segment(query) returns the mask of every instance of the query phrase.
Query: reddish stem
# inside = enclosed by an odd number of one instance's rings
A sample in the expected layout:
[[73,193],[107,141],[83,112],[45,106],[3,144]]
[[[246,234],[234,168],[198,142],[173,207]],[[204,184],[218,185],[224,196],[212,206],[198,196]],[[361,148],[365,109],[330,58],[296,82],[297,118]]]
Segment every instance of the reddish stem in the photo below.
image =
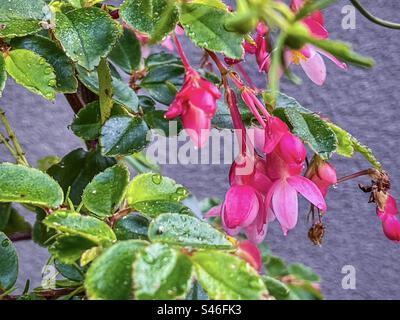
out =
[[190,70],[191,68],[191,66],[184,52],[180,42],[176,34],[173,34],[173,38],[179,54],[181,58],[183,64],[186,70]]
[[240,63],[239,63],[235,65],[238,71],[243,77],[253,90],[257,90],[257,89],[252,80],[246,71]]

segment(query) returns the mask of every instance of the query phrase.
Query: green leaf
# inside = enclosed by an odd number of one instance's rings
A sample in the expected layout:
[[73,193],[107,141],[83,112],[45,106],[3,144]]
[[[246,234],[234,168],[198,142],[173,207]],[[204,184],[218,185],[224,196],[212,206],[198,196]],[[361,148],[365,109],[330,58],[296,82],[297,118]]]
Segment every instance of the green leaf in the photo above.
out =
[[139,67],[141,60],[141,45],[134,32],[126,28],[125,27],[122,37],[120,37],[117,43],[109,55],[109,59],[118,66],[124,71],[128,74],[130,74]]
[[227,253],[215,251],[195,252],[191,258],[194,264],[196,276],[198,280],[211,299],[220,300],[258,300],[268,297],[268,292],[263,281],[255,269],[243,260],[233,255]]
[[147,136],[149,129],[147,125],[140,117],[122,116],[114,116],[109,119],[102,128],[100,142],[102,150],[102,154],[108,156],[113,156],[128,155],[142,150],[149,142]]
[[[233,124],[231,114],[228,105],[222,100],[217,100],[217,106],[218,108],[216,113],[212,120],[212,125],[218,129],[235,129]],[[240,114],[244,123],[249,126],[252,124],[253,116],[252,112],[249,109],[244,103],[241,97],[238,96],[237,103]]]
[[42,209],[37,209],[36,212],[36,220],[33,227],[32,237],[34,242],[35,243],[42,247],[46,247],[52,244],[52,241],[49,240],[55,236],[56,232],[52,229],[47,227],[43,222],[47,215],[45,211]]
[[24,49],[17,49],[9,52],[5,58],[5,64],[7,72],[15,79],[15,81],[25,87],[32,92],[40,95],[49,100],[55,100],[56,96],[56,90],[57,82],[54,68],[46,60],[46,59],[37,54],[32,51]]
[[30,233],[32,232],[32,228],[31,224],[26,221],[24,217],[17,212],[14,208],[11,208],[10,213],[10,215],[7,224],[4,229],[1,230],[8,236],[10,236],[17,233]]
[[106,120],[110,117],[113,106],[113,98],[112,100],[113,92],[111,71],[108,62],[105,58],[102,58],[99,65],[97,69],[99,82],[99,102],[101,118],[101,123],[104,124]]
[[58,272],[65,278],[70,280],[79,282],[83,281],[84,277],[83,270],[76,264],[65,264],[60,261],[56,259],[55,258],[54,264]]
[[37,167],[40,171],[45,172],[52,166],[60,162],[61,160],[62,159],[57,156],[47,156],[42,158],[37,161]]
[[130,174],[126,166],[119,164],[110,168],[109,168],[95,176],[93,180],[88,184],[83,193],[83,203],[88,210],[100,217],[112,216],[121,203],[125,195],[128,186]]
[[349,133],[343,129],[332,123],[327,122],[329,126],[335,133],[337,137],[338,141],[338,148],[337,153],[342,156],[349,157],[353,157],[355,151],[359,152],[368,161],[378,170],[382,170],[382,166],[375,156],[370,148],[362,144],[354,137]]
[[56,43],[47,38],[37,35],[20,38],[14,38],[11,42],[11,47],[15,49],[24,49],[31,50],[45,59],[54,69],[56,76],[57,84],[55,88],[58,92],[67,93],[72,93],[76,92],[78,84],[75,74],[73,64],[63,51],[56,44]]
[[9,238],[2,232],[0,232],[0,289],[4,291],[9,289],[13,287],[16,282],[18,275],[18,267],[19,269],[18,260],[18,256],[15,248],[13,244]]
[[309,281],[316,282],[320,281],[320,277],[314,272],[314,270],[309,267],[299,263],[295,263],[288,266],[288,270],[289,274],[293,275],[300,279]]
[[59,185],[50,177],[46,174],[36,169],[30,168],[24,166],[7,163],[2,163],[0,166],[0,202],[16,202],[30,204],[43,207],[57,208],[63,201],[63,192]]
[[149,111],[144,113],[144,119],[147,124],[151,129],[160,130],[161,130],[162,134],[165,134],[165,136],[177,135],[178,134],[183,130],[183,126],[182,122],[178,120],[177,125],[176,132],[173,131],[176,131],[172,129],[170,133],[170,121],[165,118],[165,115],[166,111],[160,110],[155,110],[153,111]]
[[121,27],[104,11],[98,8],[90,7],[63,12],[57,12],[55,19],[56,25],[55,34],[69,57],[80,65],[89,70],[93,70],[100,63],[100,59],[107,56],[116,42],[122,31]]
[[143,88],[147,90],[152,98],[161,103],[169,106],[173,101],[179,89],[183,85],[185,71],[181,60],[176,56],[166,53],[157,53],[152,55],[151,55],[146,59],[145,64],[148,70],[147,74],[140,84]]
[[87,104],[84,108],[79,111],[74,120],[71,126],[71,130],[79,137],[85,140],[93,140],[99,137],[102,125],[101,124],[101,119],[99,103],[98,101],[94,101],[94,102]]
[[[11,208],[11,203],[0,203],[0,231],[4,231],[8,223],[10,218],[11,212],[12,206]],[[146,230],[146,234],[147,236],[147,232]]]
[[263,259],[263,263],[265,267],[267,274],[272,277],[281,277],[289,274],[285,263],[280,257],[269,255],[268,255]]
[[263,279],[266,286],[269,292],[272,296],[278,300],[284,300],[288,298],[290,294],[290,290],[285,284],[278,280],[274,278],[268,276],[264,276]]
[[80,261],[80,265],[83,267],[87,265],[97,258],[102,252],[103,250],[104,249],[100,246],[96,246],[98,247],[93,247],[84,251],[81,257]]
[[149,222],[146,218],[136,214],[130,214],[117,221],[115,225],[114,230],[118,240],[129,240],[133,239],[148,240],[148,232]]
[[42,29],[41,24],[46,18],[46,13],[49,12],[45,2],[41,0],[31,1],[33,0],[0,0],[0,38],[10,38],[23,36],[40,31]]
[[77,213],[66,211],[56,211],[44,219],[44,224],[51,228],[56,229],[57,231],[71,235],[79,236],[96,243],[97,244],[107,244],[116,240],[116,237],[112,229],[104,222],[96,218],[89,216],[85,216]]
[[125,161],[139,174],[149,172],[160,172],[161,170],[160,166],[147,156],[146,157],[145,150],[144,150],[142,151],[126,157],[125,156]]
[[89,298],[93,300],[128,300],[133,298],[132,269],[133,264],[139,252],[144,249],[148,243],[140,240],[131,240],[127,241],[121,241],[109,248],[99,257],[93,262],[87,272],[85,283],[86,292]]
[[126,0],[120,9],[120,15],[124,21],[135,29],[143,33],[149,34],[151,37],[153,42],[161,41],[167,34],[173,31],[178,20],[178,12],[173,1],[167,0]]
[[244,53],[242,45],[243,37],[235,32],[229,32],[225,27],[226,20],[232,15],[226,10],[222,10],[215,7],[196,3],[183,3],[180,7],[180,21],[191,40],[198,46],[215,52],[219,52],[231,58],[237,59],[241,59]]
[[2,95],[2,93],[4,89],[6,84],[7,76],[5,65],[5,61],[3,56],[4,55],[0,54],[0,98]]
[[316,152],[322,159],[329,159],[336,150],[338,142],[336,135],[326,122],[320,118],[317,114],[303,112],[303,110],[296,107],[288,107],[282,108],[275,109],[274,114],[280,117],[292,127],[292,132],[299,137],[310,146],[312,150]]
[[56,241],[49,247],[49,251],[52,256],[56,258],[63,263],[68,264],[72,264],[78,260],[85,251],[97,245],[96,243],[83,237],[77,236],[62,235],[62,236],[57,237]]
[[233,247],[232,243],[228,240],[224,234],[214,228],[208,223],[192,216],[173,213],[167,213],[161,215],[152,221],[149,227],[149,237],[152,242],[157,242],[194,248],[232,249]]
[[186,198],[189,193],[182,185],[178,184],[172,179],[162,176],[158,173],[146,173],[135,177],[135,178],[131,183],[128,189],[127,196],[127,202],[130,207],[143,213],[152,216],[156,215],[157,211],[166,212],[164,208],[171,208],[178,209],[179,205],[174,205],[174,203],[178,203]]
[[101,155],[99,151],[93,151],[87,152],[82,149],[76,149],[64,157],[61,162],[53,166],[48,170],[48,174],[54,178],[61,186],[65,194],[70,187],[69,197],[75,205],[79,205],[81,201],[81,197],[84,189],[91,180],[99,173],[116,164],[115,160],[111,158],[106,158]]
[[177,250],[162,244],[154,244],[147,247],[142,254],[140,254],[133,267],[134,295],[137,300],[172,300],[184,298],[187,294],[191,286],[192,264],[188,257]]
[[[113,101],[126,107],[131,111],[134,112],[138,112],[138,98],[134,91],[125,83],[121,80],[114,76],[112,77],[113,95]],[[99,81],[97,71],[90,72],[79,66],[77,68],[79,80],[90,90],[95,93],[99,95]]]

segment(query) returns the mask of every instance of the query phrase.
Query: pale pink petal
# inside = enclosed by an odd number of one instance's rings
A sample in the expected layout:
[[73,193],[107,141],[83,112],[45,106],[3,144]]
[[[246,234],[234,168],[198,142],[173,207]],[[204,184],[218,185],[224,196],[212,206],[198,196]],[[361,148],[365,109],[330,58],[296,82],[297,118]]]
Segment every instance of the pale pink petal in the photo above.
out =
[[305,61],[301,60],[300,63],[304,71],[310,79],[312,81],[316,84],[321,86],[322,85],[323,85],[326,79],[326,67],[324,62],[320,54],[316,53],[310,58]]
[[265,142],[263,150],[266,154],[268,154],[272,152],[281,140],[284,135],[289,132],[289,129],[287,125],[280,118],[276,117],[270,117],[267,122],[267,126],[265,129]]
[[218,206],[213,207],[203,216],[206,218],[219,217],[221,215],[222,205],[218,205]]
[[329,59],[334,63],[340,68],[344,70],[348,70],[348,65],[345,63],[337,59],[336,57],[329,53],[325,51],[318,48],[315,48],[315,50]]
[[175,51],[174,50],[174,45],[172,40],[170,36],[167,36],[163,42],[161,43],[161,47],[162,46],[171,52]]
[[287,181],[291,187],[292,187],[309,201],[321,210],[326,211],[327,208],[325,200],[321,192],[317,186],[310,180],[302,176],[292,176],[287,178]]
[[272,197],[272,205],[275,215],[281,226],[285,236],[289,230],[293,229],[297,223],[298,215],[298,199],[296,190],[289,185],[286,180],[281,180],[277,185]]

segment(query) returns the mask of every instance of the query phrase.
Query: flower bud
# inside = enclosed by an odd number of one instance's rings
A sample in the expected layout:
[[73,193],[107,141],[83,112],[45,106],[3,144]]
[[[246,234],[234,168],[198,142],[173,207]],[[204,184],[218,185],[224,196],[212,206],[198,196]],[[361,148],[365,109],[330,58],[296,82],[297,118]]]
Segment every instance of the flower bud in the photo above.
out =
[[381,216],[383,231],[387,238],[393,241],[400,241],[400,222],[395,215],[390,214],[386,214]]
[[261,271],[262,264],[262,260],[261,253],[258,247],[250,241],[249,240],[245,240],[240,242],[236,254],[238,256],[249,263],[255,269],[259,272]]

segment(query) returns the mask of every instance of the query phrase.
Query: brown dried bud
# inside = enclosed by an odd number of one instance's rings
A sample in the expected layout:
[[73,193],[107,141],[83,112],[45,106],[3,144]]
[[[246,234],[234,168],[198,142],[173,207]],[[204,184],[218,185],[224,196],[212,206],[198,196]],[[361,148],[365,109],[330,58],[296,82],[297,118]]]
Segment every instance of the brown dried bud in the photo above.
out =
[[314,223],[308,232],[308,235],[309,239],[314,243],[312,244],[320,246],[322,245],[322,241],[325,234],[325,227],[322,222],[316,222],[318,223]]

